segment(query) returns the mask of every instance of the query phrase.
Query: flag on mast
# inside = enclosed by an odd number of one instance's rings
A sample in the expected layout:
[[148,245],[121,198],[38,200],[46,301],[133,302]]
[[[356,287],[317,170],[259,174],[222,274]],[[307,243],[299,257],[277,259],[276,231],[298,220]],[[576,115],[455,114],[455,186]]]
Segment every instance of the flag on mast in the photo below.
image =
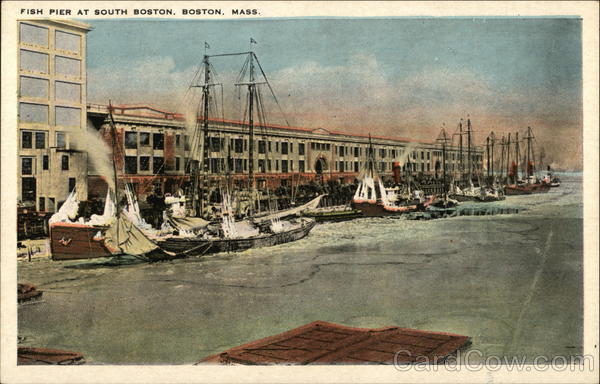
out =
[[205,43],[205,49],[210,49],[210,45],[206,42]]
[[256,40],[254,40],[251,36],[250,41],[251,45],[252,43],[257,44]]

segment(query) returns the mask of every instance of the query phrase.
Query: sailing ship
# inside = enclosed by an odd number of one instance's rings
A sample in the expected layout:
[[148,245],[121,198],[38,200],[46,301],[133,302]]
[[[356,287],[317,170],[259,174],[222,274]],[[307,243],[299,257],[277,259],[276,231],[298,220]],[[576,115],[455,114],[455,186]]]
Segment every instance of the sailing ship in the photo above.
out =
[[516,158],[508,172],[510,179],[512,176],[512,184],[505,185],[505,195],[523,195],[543,193],[547,193],[551,187],[549,183],[546,183],[539,179],[535,174],[533,141],[534,139],[532,128],[528,126],[526,140],[527,145],[526,149],[525,170],[525,179],[523,180],[519,178],[519,169],[520,151],[519,146],[518,133],[516,134],[515,145],[515,154]]
[[109,122],[111,127],[113,142],[113,190],[108,186],[103,215],[92,215],[88,221],[83,217],[78,217],[79,202],[76,196],[76,190],[71,191],[66,200],[59,209],[49,220],[50,241],[52,260],[63,260],[86,259],[129,255],[145,261],[155,261],[173,259],[179,255],[162,250],[156,243],[152,241],[130,220],[122,214],[119,204],[119,194],[117,178],[116,155],[115,151],[117,147],[116,132],[112,115],[112,107],[109,102]]
[[[323,196],[318,196],[307,204],[281,211],[259,214],[260,204],[256,187],[254,171],[254,129],[255,105],[260,128],[266,125],[262,98],[258,85],[266,83],[274,96],[265,74],[254,52],[230,53],[214,55],[203,55],[204,84],[194,85],[202,89],[202,122],[203,142],[202,161],[192,160],[191,176],[192,180],[190,193],[193,210],[197,215],[208,219],[208,192],[210,188],[208,177],[210,159],[209,154],[209,109],[210,91],[214,84],[211,74],[213,73],[209,58],[214,57],[246,55],[246,60],[235,85],[247,87],[248,95],[247,101],[248,131],[248,168],[247,215],[241,220],[236,220],[236,215],[233,208],[235,199],[231,192],[228,180],[217,187],[220,192],[219,220],[212,222],[200,230],[185,234],[178,233],[158,240],[161,247],[166,250],[190,256],[199,256],[207,253],[241,251],[251,248],[270,246],[291,242],[305,237],[315,225],[315,220],[308,218],[283,219],[290,216],[295,216],[318,205]],[[258,82],[255,77],[255,66],[259,67],[264,82]],[[246,71],[249,77],[246,82]],[[228,176],[230,172],[228,160]]]

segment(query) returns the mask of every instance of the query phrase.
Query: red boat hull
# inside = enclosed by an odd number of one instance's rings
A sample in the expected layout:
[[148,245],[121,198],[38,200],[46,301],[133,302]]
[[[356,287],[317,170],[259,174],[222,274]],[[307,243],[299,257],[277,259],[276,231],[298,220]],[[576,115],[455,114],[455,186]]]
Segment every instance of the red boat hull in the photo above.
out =
[[56,223],[50,225],[50,241],[52,256],[52,260],[62,260],[85,259],[103,257],[108,257],[113,255],[105,245],[103,236],[99,238],[94,238],[100,230],[103,234],[107,227],[101,226],[94,226],[78,224],[60,223]]
[[381,203],[359,202],[352,202],[352,208],[357,209],[361,211],[363,216],[370,217],[392,216],[399,215],[418,210],[418,205],[411,205],[403,207],[399,207],[399,209],[393,210],[386,209]]
[[535,184],[521,185],[523,186],[517,185],[507,185],[505,188],[505,195],[526,195],[533,194],[546,193],[551,189],[550,185],[545,183]]

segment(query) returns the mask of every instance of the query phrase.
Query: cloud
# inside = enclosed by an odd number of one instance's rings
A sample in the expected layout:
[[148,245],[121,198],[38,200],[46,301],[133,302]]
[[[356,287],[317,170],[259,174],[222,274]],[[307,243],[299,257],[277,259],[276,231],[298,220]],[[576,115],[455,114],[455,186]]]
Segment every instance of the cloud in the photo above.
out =
[[[285,118],[294,126],[320,127],[357,133],[369,133],[434,141],[443,123],[451,133],[461,118],[471,117],[476,131],[476,142],[481,144],[492,129],[499,134],[524,130],[528,125],[533,127],[545,149],[548,158],[566,168],[576,169],[582,166],[581,156],[566,155],[565,149],[571,154],[581,154],[581,118],[580,97],[566,90],[542,88],[511,88],[495,84],[490,78],[466,68],[426,67],[415,73],[403,73],[402,67],[393,71],[385,70],[374,56],[361,54],[353,56],[345,65],[324,65],[314,61],[308,61],[267,74],[285,115],[281,114],[265,86],[261,86],[269,123],[284,123]],[[109,99],[122,104],[144,103],[182,112],[197,104],[186,91],[198,68],[193,67],[178,69],[172,57],[151,57],[132,61],[127,67],[105,67],[91,69],[88,74],[89,101],[104,103]],[[223,84],[223,110],[217,113],[227,118],[240,119],[244,117],[245,103],[244,94],[233,86],[237,71],[219,71],[218,81]],[[215,87],[213,94],[220,103],[220,87]]]

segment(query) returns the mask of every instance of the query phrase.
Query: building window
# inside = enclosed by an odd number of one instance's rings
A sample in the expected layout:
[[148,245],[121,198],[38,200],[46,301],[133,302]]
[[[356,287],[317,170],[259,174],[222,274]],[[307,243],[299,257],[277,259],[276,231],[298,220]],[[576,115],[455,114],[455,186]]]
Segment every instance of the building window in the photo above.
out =
[[38,210],[44,212],[46,210],[45,205],[45,198],[40,196],[38,206]]
[[234,139],[234,151],[237,153],[243,153],[243,146],[244,144],[242,139]]
[[262,140],[259,140],[258,143],[258,153],[262,154],[266,153],[266,142]]
[[181,165],[180,157],[176,157],[175,160],[175,170],[178,171],[180,170],[180,163]]
[[220,160],[222,159],[216,158],[211,158],[210,161],[210,172],[213,173],[219,173],[220,171]]
[[19,103],[19,122],[37,123],[41,123],[48,124],[48,105],[25,103]]
[[32,132],[28,131],[22,131],[21,134],[21,148],[28,149],[32,148]]
[[139,142],[140,146],[149,146],[150,144],[150,133],[146,132],[140,132],[139,135]]
[[427,152],[427,160],[430,160],[430,152]]
[[282,173],[287,173],[288,171],[288,161],[286,160],[281,160],[281,169]]
[[162,150],[164,147],[164,135],[161,133],[154,133],[153,136],[153,149],[155,149]]
[[150,157],[148,156],[141,156],[139,160],[139,167],[140,171],[149,171],[150,169]]
[[235,158],[235,173],[242,173],[243,171],[243,164],[242,159]]
[[20,96],[26,97],[43,98],[48,98],[49,81],[45,79],[21,76],[20,79]]
[[65,57],[61,56],[55,56],[55,70],[56,74],[69,76],[76,77],[80,77],[81,73],[81,64],[80,60]]
[[385,158],[386,156],[386,150],[384,149],[380,149],[380,158]]
[[35,203],[36,199],[36,178],[32,177],[22,177],[21,180],[21,195],[22,201],[27,202],[31,202]]
[[55,109],[55,125],[59,126],[72,127],[81,127],[81,109],[77,108],[65,107],[60,107],[56,106]]
[[80,84],[57,81],[55,83],[55,99],[58,100],[72,101],[77,103],[81,102],[81,86]]
[[424,153],[425,152],[421,151],[421,160],[425,159],[424,158]]
[[268,143],[268,151],[271,152],[272,152],[272,143],[270,140]]
[[175,135],[176,147],[179,148],[181,146],[181,142],[180,137],[182,135],[177,134]]
[[259,159],[258,162],[258,168],[260,173],[265,173],[265,160],[261,159]]
[[125,132],[125,148],[130,149],[137,149],[137,132]]
[[212,152],[217,152],[221,151],[221,138],[215,137],[211,137],[210,140],[210,148]]
[[71,192],[75,190],[76,184],[76,178],[69,178],[68,181],[68,186],[69,192]]
[[275,142],[275,150],[278,154],[279,150],[279,142]]
[[75,34],[63,32],[57,30],[55,33],[55,48],[61,50],[65,50],[73,52],[78,53],[80,52],[81,36]]
[[69,170],[69,156],[67,155],[63,155],[61,158],[61,169],[64,170]]
[[298,148],[298,154],[301,155],[305,155],[305,144],[303,143],[299,143]]
[[305,172],[305,164],[304,160],[299,160],[299,172]]
[[293,160],[289,160],[289,168],[292,173],[294,170],[294,162]]
[[282,142],[281,145],[281,154],[288,154],[288,143],[286,142]]
[[63,132],[56,132],[56,147],[59,148],[65,148],[66,146],[66,134]]
[[48,55],[43,53],[36,52],[25,50],[20,50],[20,69],[26,71],[30,71],[42,73],[46,74],[49,73],[48,66]]
[[279,160],[275,160],[275,171],[279,171]]
[[48,46],[48,28],[38,26],[29,24],[21,23],[20,26],[20,42],[30,44],[36,45],[47,48]]
[[293,153],[293,143],[289,143],[289,152],[292,153]]
[[137,172],[137,157],[133,156],[125,156],[125,173],[128,174],[136,174]]
[[338,152],[340,157],[343,157],[345,152],[344,149],[344,147],[343,146],[339,146],[338,148]]
[[154,174],[160,174],[164,173],[164,158],[162,157],[153,157],[153,170]]
[[36,149],[44,149],[46,146],[46,136],[45,132],[36,132],[35,135],[35,145]]
[[48,170],[49,168],[49,157],[48,155],[44,155],[43,154],[42,159],[43,170]]
[[48,200],[48,212],[54,212],[55,210],[55,198],[49,197]]
[[339,166],[338,168],[340,172],[344,172],[345,170],[344,166],[344,162],[343,161],[339,161]]
[[32,157],[22,157],[21,160],[21,174],[24,175],[32,175],[33,173],[33,162],[34,158]]

